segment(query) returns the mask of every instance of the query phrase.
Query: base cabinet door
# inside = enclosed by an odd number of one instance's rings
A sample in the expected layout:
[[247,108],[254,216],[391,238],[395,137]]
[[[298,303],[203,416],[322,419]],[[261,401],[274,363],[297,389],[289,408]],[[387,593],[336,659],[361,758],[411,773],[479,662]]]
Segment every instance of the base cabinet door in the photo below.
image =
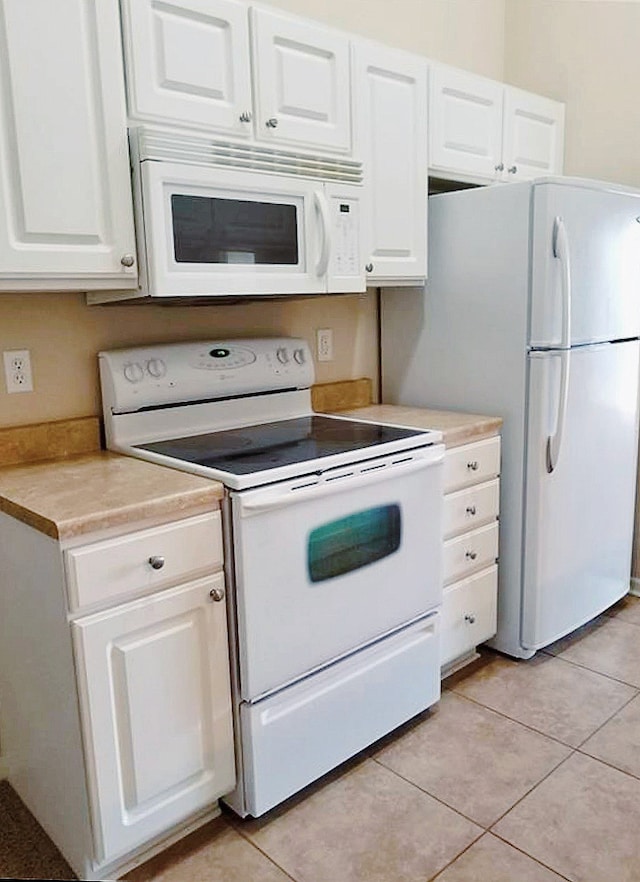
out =
[[72,626],[77,662],[80,697],[97,862],[113,859],[152,839],[233,789],[235,778],[225,604],[214,599],[224,595],[221,573],[75,621]]
[[384,285],[399,281],[418,282],[427,276],[427,65],[425,59],[364,41],[358,41],[354,46],[354,66],[357,88],[356,112],[357,152],[365,164],[367,210],[363,214],[366,220],[364,255],[368,284]]
[[0,54],[0,290],[58,290],[137,287],[133,212],[126,133],[126,117],[118,6],[116,2],[25,0],[0,0],[0,21],[2,28],[2,50]]

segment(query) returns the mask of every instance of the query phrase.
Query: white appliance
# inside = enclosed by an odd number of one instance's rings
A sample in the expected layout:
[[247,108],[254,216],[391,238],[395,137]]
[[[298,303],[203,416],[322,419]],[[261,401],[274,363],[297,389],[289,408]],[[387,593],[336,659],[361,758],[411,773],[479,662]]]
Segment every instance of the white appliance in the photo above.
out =
[[503,415],[498,630],[493,646],[516,657],[527,657],[596,616],[629,591],[638,444],[638,387],[640,312],[640,194],[612,185],[577,179],[549,179],[438,195],[429,200],[430,276],[426,291],[384,293],[382,311],[383,399],[388,402],[450,408]]
[[365,270],[362,259],[362,224],[360,214],[362,195],[362,166],[353,160],[290,153],[256,145],[219,142],[206,137],[140,127],[130,132],[141,286],[140,292],[91,293],[89,303],[143,296],[172,300],[197,297],[271,296],[360,292],[366,291]]
[[232,665],[239,786],[226,800],[239,814],[261,814],[436,701],[439,696],[438,610],[442,599],[442,495],[443,447],[438,433],[314,414],[311,408],[312,358],[304,340],[284,338],[174,344],[99,353],[107,445],[116,450],[223,481],[226,489],[223,511],[227,581],[233,652]]

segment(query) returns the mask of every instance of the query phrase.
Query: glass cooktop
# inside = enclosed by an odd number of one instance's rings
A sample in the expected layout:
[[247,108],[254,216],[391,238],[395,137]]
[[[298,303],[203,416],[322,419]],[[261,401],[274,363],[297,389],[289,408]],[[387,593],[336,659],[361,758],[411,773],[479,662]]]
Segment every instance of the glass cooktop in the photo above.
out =
[[237,475],[243,475],[372,447],[394,441],[427,434],[422,430],[414,430],[393,426],[311,415],[303,417],[139,445],[138,449],[149,451],[187,462]]

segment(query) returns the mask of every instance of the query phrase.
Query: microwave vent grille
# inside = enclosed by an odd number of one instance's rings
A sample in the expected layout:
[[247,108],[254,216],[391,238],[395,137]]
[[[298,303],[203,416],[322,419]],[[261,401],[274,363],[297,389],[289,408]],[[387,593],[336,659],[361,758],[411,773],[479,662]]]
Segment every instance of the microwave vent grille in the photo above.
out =
[[200,136],[194,136],[140,127],[131,131],[132,149],[136,150],[139,161],[150,160],[170,161],[196,165],[242,169],[337,182],[362,183],[363,177],[362,163],[346,159],[279,150],[254,144],[228,142]]

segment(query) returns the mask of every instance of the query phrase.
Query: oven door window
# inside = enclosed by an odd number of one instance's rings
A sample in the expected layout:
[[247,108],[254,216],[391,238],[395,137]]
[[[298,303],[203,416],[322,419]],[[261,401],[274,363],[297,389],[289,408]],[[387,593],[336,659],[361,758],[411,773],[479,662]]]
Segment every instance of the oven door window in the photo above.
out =
[[299,265],[298,235],[298,207],[293,204],[177,194],[172,194],[171,207],[175,262],[180,263],[202,264],[279,265]]
[[367,566],[396,552],[401,545],[401,512],[397,503],[367,509],[330,522],[312,530],[308,536],[307,557],[308,574],[312,583],[322,582]]

